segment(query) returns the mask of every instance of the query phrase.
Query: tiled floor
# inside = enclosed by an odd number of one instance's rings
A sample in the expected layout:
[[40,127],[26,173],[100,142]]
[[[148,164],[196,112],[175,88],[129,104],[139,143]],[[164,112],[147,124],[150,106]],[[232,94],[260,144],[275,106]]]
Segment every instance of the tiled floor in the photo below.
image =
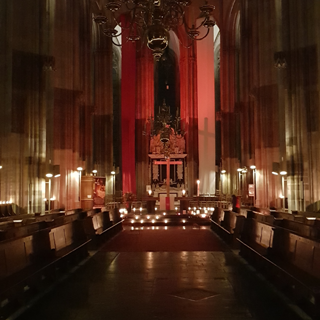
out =
[[[107,319],[118,320],[122,319],[147,320],[228,320],[244,320],[248,319],[265,320],[291,320],[300,319],[266,282],[242,261],[235,253],[229,250],[209,228],[186,227],[180,239],[186,238],[179,245],[180,251],[162,251],[161,238],[164,243],[179,242],[178,236],[181,232],[181,227],[169,227],[156,230],[125,230],[114,238],[106,247],[95,254],[87,263],[60,285],[48,294],[19,319],[47,320],[52,319],[58,320]],[[200,246],[194,251],[189,251],[187,247],[190,239],[196,241],[202,238],[216,243],[214,251],[203,251]],[[141,242],[137,237],[152,244],[152,251],[145,252],[141,251]],[[128,251],[124,250],[124,244],[131,236],[135,239],[131,243],[139,243],[139,250],[135,250],[135,245],[128,245]],[[117,243],[121,243],[121,250],[115,251]],[[155,245],[154,237],[160,242],[158,246]],[[114,251],[107,251],[112,247]]]

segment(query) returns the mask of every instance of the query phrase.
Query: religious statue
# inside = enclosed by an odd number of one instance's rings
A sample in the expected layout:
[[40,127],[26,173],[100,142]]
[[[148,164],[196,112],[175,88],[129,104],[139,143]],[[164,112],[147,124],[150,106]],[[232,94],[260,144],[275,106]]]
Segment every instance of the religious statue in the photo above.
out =
[[160,151],[162,147],[162,145],[160,139],[160,134],[155,135],[151,136],[150,143],[150,152],[155,154],[156,153],[160,153]]
[[[181,154],[185,153],[185,139],[183,135],[179,133],[180,134],[175,133],[173,128],[170,128],[169,145],[168,143],[170,154],[177,154],[177,153]],[[150,141],[150,153],[157,154],[163,153],[163,144],[161,141],[160,136],[160,132],[159,134],[151,136]]]
[[173,153],[175,153],[176,140],[176,136],[173,128],[171,128],[170,137],[170,142],[169,142],[170,144],[169,149],[170,147],[170,151],[171,155]]
[[181,164],[177,165],[177,179],[180,181],[184,180],[183,179],[183,166],[184,165]]
[[153,173],[153,178],[152,176],[153,181],[158,181],[159,177],[159,172],[158,165],[154,164],[152,165],[153,167],[153,171],[152,169]]
[[185,153],[185,140],[184,136],[179,133],[179,134],[176,135],[175,140],[175,145],[178,149],[178,153]]

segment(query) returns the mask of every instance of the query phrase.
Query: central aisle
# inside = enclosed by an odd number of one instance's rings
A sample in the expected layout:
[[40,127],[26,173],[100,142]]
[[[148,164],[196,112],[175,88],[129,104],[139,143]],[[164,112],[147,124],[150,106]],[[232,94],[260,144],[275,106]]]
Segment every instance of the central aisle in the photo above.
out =
[[20,319],[97,320],[101,319],[122,320],[126,319],[135,320],[239,320],[253,319],[262,320],[298,319],[256,273],[251,269],[235,254],[207,227],[169,227],[125,229],[98,252],[83,266],[24,315]]

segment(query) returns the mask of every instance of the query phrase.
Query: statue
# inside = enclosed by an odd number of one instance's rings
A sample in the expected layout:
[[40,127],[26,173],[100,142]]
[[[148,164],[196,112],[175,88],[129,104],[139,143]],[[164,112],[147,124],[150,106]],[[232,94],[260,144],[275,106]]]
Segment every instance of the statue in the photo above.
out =
[[150,143],[150,152],[154,154],[156,153],[160,153],[160,152],[162,145],[160,139],[160,134],[155,135],[151,136]]
[[175,140],[175,144],[178,149],[178,152],[181,153],[185,153],[185,139],[180,133],[176,135]]

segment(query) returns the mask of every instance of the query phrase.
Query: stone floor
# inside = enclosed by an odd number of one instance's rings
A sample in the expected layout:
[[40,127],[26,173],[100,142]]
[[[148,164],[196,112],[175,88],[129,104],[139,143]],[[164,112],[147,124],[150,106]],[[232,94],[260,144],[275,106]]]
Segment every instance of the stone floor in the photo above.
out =
[[[208,227],[189,226],[191,227],[170,227],[125,229],[98,252],[92,253],[92,257],[65,280],[53,289],[18,319],[64,320],[105,319],[120,320],[124,319],[143,320],[212,320],[244,320],[248,319],[265,320],[284,320],[309,319],[304,314],[300,314],[259,275],[238,256],[236,252],[231,251]],[[208,241],[215,243],[210,251],[204,243]],[[177,243],[171,247],[181,250],[171,250],[167,243]],[[203,243],[203,247],[192,245],[195,243]],[[149,247],[149,251],[142,250]],[[190,252],[190,247],[195,250]]]

